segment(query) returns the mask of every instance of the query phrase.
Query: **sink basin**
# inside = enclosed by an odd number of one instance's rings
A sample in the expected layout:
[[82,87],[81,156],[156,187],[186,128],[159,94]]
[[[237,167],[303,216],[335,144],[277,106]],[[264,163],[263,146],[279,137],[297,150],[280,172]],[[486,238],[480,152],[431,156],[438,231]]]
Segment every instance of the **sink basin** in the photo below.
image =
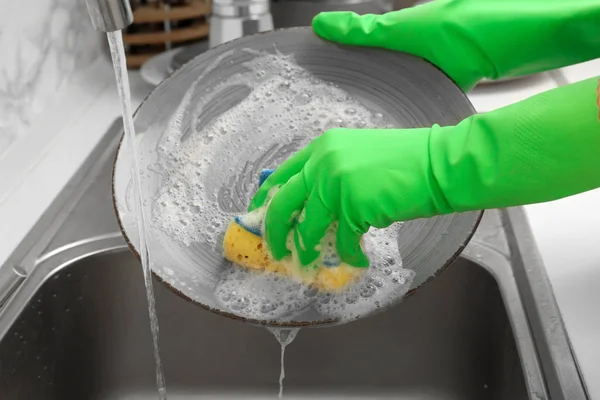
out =
[[[475,235],[460,257],[433,281],[394,308],[369,318],[336,327],[303,329],[286,351],[285,399],[521,400],[589,400],[550,286],[522,209],[486,211]],[[119,232],[110,195],[111,167],[122,130],[116,123],[41,220],[5,265],[0,267],[0,400],[144,400],[157,398],[151,336],[141,268]],[[170,400],[276,399],[280,366],[280,346],[268,330],[232,320],[187,302],[155,281],[161,351]]]
[[[286,398],[346,398],[350,395],[363,399],[529,399],[522,366],[499,288],[494,278],[482,266],[461,257],[440,277],[397,307],[373,317],[339,327],[303,330],[288,348],[286,355]],[[115,245],[73,260],[50,272],[26,304],[0,343],[0,392],[8,399],[156,399],[151,339],[141,268],[126,246]],[[273,398],[278,388],[280,346],[267,330],[224,318],[187,302],[157,282],[155,287],[164,367],[171,398]]]

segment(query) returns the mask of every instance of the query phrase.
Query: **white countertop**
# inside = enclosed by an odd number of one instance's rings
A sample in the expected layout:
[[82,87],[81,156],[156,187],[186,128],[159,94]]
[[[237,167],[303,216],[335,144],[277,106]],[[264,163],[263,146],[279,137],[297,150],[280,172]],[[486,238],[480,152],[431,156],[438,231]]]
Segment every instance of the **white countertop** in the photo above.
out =
[[[596,363],[600,358],[600,344],[595,338],[600,337],[600,314],[595,310],[600,304],[600,236],[600,189],[565,199],[526,207],[527,214],[544,261],[578,361],[592,399],[600,399],[600,367]],[[14,186],[9,193],[0,194],[0,221],[12,230],[0,230],[0,266],[3,263],[93,148],[115,119],[120,116],[120,106],[110,64],[105,60],[87,71],[96,83],[89,87],[74,89],[78,94],[68,93],[67,98],[77,112],[69,116],[61,114],[41,125],[38,129],[46,129],[50,126],[60,127],[61,131],[51,142],[46,144],[38,160],[21,176],[14,178]],[[546,74],[511,82],[490,84],[476,88],[469,96],[478,111],[484,112],[512,103],[557,86],[563,78],[570,82],[600,75],[600,59],[561,70],[562,76]],[[143,82],[137,72],[131,72],[132,98],[134,109],[153,88]]]
[[[101,57],[85,71],[78,76],[71,85],[57,95],[55,105],[33,123],[27,136],[11,148],[9,153],[0,159],[0,215],[1,227],[10,227],[10,229],[0,229],[0,267],[4,264],[12,252],[19,244],[95,147],[116,119],[121,117],[121,107],[117,91],[114,73],[109,59]],[[138,72],[131,72],[130,79],[132,106],[135,110],[153,88],[142,80]],[[48,132],[57,132],[53,136]]]
[[[527,214],[539,249],[543,259],[577,359],[591,398],[600,400],[600,313],[597,309],[600,305],[600,190],[593,190],[585,193],[560,200],[526,207]],[[560,71],[569,83],[600,75],[600,59],[566,68]]]
[[[600,313],[596,310],[600,303],[600,190],[594,190],[589,192],[556,201],[533,205],[525,207],[530,224],[549,277],[560,310],[581,371],[591,399],[600,399],[600,344]],[[488,111],[518,101],[545,90],[556,87],[560,84],[570,83],[600,75],[600,60],[595,60],[537,76],[529,81],[516,81],[479,87],[469,96],[477,110],[481,112]]]

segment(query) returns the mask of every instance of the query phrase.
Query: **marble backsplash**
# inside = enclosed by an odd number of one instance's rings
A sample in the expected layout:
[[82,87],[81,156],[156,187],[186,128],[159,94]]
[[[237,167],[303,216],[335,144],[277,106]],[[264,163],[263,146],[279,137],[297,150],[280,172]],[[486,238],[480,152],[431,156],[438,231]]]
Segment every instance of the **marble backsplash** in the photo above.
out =
[[10,147],[25,136],[34,119],[46,110],[61,89],[67,85],[77,73],[83,70],[102,54],[102,37],[92,28],[84,0],[0,0],[0,159]]

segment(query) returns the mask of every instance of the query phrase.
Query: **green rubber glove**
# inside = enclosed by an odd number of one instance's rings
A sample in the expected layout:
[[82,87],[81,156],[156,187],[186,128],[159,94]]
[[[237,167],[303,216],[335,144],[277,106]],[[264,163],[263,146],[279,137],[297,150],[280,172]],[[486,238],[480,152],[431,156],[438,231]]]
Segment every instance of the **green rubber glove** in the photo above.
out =
[[441,69],[465,91],[470,90],[482,78],[494,79],[524,75],[566,66],[600,57],[600,1],[596,0],[437,0],[423,5],[381,15],[359,15],[349,12],[331,12],[317,15],[313,22],[314,32],[326,39],[346,44],[379,47],[406,52],[426,59]]
[[[360,237],[371,227],[385,227],[393,222],[456,212],[521,205],[552,200],[600,187],[600,126],[597,102],[598,79],[594,78],[552,90],[495,111],[470,117],[453,127],[439,127],[399,130],[365,130],[336,129],[328,131],[286,161],[263,184],[252,201],[250,210],[264,204],[267,192],[276,185],[282,185],[269,204],[266,216],[266,240],[275,258],[280,259],[287,254],[286,235],[294,228],[296,245],[302,264],[310,264],[318,255],[316,248],[330,221],[339,220],[336,244],[342,260],[357,267],[367,267],[368,262],[359,245]],[[306,214],[294,225],[294,216],[303,208]]]

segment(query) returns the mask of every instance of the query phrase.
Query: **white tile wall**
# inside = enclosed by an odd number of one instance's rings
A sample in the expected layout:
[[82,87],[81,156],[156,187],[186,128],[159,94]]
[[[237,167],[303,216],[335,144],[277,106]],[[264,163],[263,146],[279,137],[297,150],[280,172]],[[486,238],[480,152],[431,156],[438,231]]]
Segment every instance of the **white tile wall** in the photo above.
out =
[[101,37],[91,27],[84,0],[0,0],[0,159],[20,140],[27,135],[34,120],[44,113],[53,102],[60,91],[81,71],[88,67],[101,53]]
[[[95,103],[115,80],[107,56],[103,51],[107,39],[93,29],[84,0],[0,0],[0,266],[53,199],[70,175],[74,172],[98,139],[93,128],[79,127],[65,146],[64,132],[77,120],[87,116]],[[81,148],[69,145],[75,135],[83,144]],[[96,121],[88,121],[100,130],[105,128]],[[69,166],[69,173],[61,171]],[[107,124],[113,120],[107,117]]]

